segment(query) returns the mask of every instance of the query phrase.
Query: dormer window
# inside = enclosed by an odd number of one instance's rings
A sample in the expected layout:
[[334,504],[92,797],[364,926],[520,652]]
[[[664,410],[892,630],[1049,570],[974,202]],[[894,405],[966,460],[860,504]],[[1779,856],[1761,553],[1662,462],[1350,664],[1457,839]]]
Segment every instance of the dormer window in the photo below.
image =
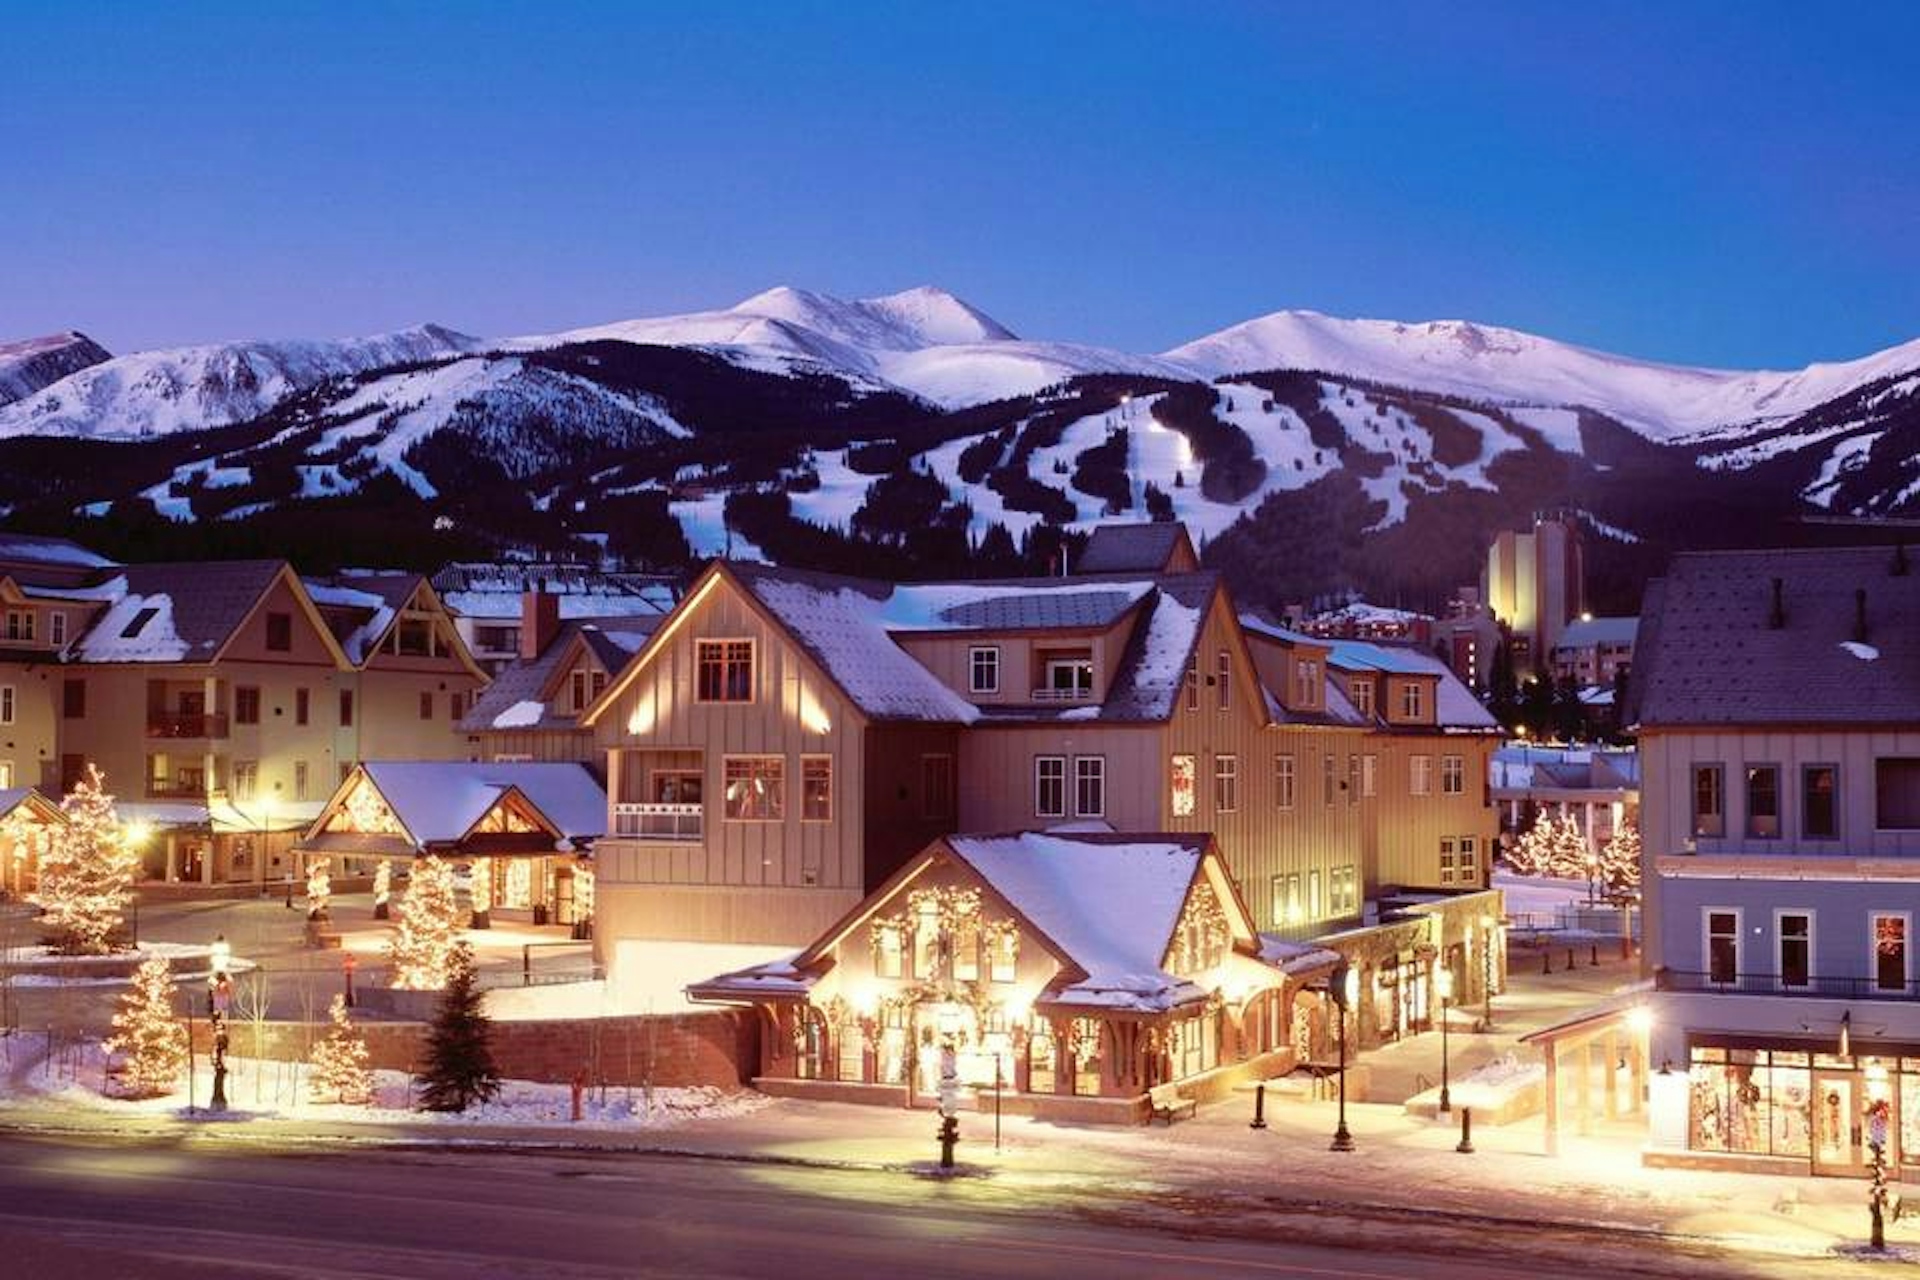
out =
[[1295,664],[1294,706],[1306,708],[1317,706],[1320,700],[1321,667],[1319,661],[1304,659]]
[[1403,720],[1416,721],[1425,719],[1425,706],[1424,689],[1418,682],[1410,681],[1402,685],[1401,712]]
[[1348,686],[1350,698],[1356,711],[1362,717],[1371,719],[1373,715],[1373,690],[1371,681],[1363,677],[1354,679]]
[[1085,651],[1047,655],[1042,666],[1043,683],[1035,692],[1035,701],[1083,701],[1093,696],[1093,666],[1091,654]]
[[34,639],[35,629],[35,616],[32,610],[14,611],[9,610],[6,615],[6,640],[11,641],[23,641],[30,642]]
[[747,703],[753,700],[754,676],[754,648],[752,640],[700,640],[696,644],[697,667],[697,701],[712,703]]
[[998,646],[975,646],[969,649],[969,688],[971,693],[978,695],[992,695],[1000,692],[1000,651]]
[[56,611],[49,615],[49,642],[55,646],[63,646],[67,639],[67,615],[63,612]]

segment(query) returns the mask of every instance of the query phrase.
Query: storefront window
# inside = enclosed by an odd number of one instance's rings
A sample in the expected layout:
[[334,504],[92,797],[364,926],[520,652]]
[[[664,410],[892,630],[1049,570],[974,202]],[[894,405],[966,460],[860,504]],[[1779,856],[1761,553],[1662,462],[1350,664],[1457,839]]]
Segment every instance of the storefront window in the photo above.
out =
[[909,1058],[908,1051],[907,1015],[904,1006],[892,1005],[887,1008],[877,1053],[877,1082],[885,1084],[906,1084]]
[[1056,1046],[1048,1024],[1043,1021],[1036,1023],[1028,1041],[1029,1092],[1047,1094],[1055,1093],[1056,1083],[1055,1067],[1056,1057]]
[[1899,1159],[1903,1164],[1920,1165],[1920,1058],[1901,1059],[1897,1109],[1900,1120],[1898,1134]]
[[846,1082],[864,1082],[864,1063],[866,1040],[861,1024],[856,1021],[850,1021],[841,1027],[839,1035],[838,1078]]
[[1099,1096],[1101,1089],[1102,1026],[1097,1019],[1078,1019],[1074,1029],[1074,1092],[1081,1096]]
[[1695,1150],[1804,1157],[1811,1156],[1810,1121],[1811,1080],[1807,1054],[1796,1052],[1695,1047],[1691,1054],[1688,1147]]

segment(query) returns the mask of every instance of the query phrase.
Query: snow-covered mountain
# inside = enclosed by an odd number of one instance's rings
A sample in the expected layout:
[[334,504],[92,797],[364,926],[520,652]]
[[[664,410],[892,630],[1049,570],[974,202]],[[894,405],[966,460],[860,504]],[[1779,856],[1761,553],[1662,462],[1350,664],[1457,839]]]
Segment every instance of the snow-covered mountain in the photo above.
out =
[[132,354],[95,363],[0,408],[0,438],[25,435],[76,436],[137,436],[203,429],[247,421],[270,410],[291,395],[328,379],[386,367],[428,361],[466,353],[482,345],[478,340],[432,324],[368,338],[327,341],[245,341]]
[[85,368],[111,359],[111,354],[81,332],[71,332],[0,344],[0,406],[12,403]]
[[1309,311],[1280,311],[1234,326],[1168,351],[1165,356],[1208,377],[1279,368],[1308,369],[1497,402],[1586,407],[1600,410],[1658,440],[1713,430],[1738,432],[1792,418],[1870,382],[1920,368],[1920,339],[1850,362],[1818,364],[1793,372],[1735,371],[1658,364],[1600,352],[1513,330],[1456,320],[1416,323],[1336,318]]

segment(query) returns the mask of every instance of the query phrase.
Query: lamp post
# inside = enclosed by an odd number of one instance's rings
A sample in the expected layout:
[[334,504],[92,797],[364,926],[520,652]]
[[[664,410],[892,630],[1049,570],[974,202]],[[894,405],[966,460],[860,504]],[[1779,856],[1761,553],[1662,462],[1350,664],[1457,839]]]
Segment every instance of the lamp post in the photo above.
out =
[[213,1083],[208,1109],[221,1113],[227,1109],[225,1056],[228,1046],[227,1017],[231,1002],[231,983],[229,975],[231,960],[231,945],[219,934],[211,947],[211,968],[208,985],[208,1007],[212,1044]]
[[1347,1014],[1350,1006],[1358,1000],[1358,971],[1343,963],[1335,972],[1330,988],[1338,1013],[1339,1024],[1338,1033],[1338,1122],[1329,1150],[1336,1152],[1351,1152],[1355,1149],[1353,1138],[1347,1124],[1346,1103]]
[[1449,1045],[1448,1011],[1454,987],[1453,975],[1451,969],[1443,965],[1436,973],[1435,977],[1437,993],[1440,1001],[1440,1015],[1442,1048],[1441,1081],[1438,1110],[1442,1114],[1450,1114]]

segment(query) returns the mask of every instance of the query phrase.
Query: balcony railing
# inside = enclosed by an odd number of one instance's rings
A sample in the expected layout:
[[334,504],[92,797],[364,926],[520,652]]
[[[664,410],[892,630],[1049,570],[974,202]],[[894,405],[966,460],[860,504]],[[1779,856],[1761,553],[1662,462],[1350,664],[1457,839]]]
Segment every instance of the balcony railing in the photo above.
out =
[[150,799],[173,799],[206,802],[208,795],[206,783],[173,779],[149,779],[146,789],[146,796]]
[[228,737],[228,718],[225,714],[191,713],[174,713],[149,711],[147,717],[147,737],[161,739],[215,739]]
[[700,841],[703,831],[703,808],[702,804],[634,803],[623,802],[614,804],[614,834],[619,838],[682,841]]
[[1711,973],[1662,969],[1655,973],[1655,988],[1662,991],[1744,995],[1789,996],[1862,1000],[1920,1000],[1920,981],[1907,981],[1891,986],[1883,986],[1873,977],[1809,975],[1803,982],[1787,984],[1779,974],[1751,974],[1717,975]]
[[1091,701],[1093,697],[1092,688],[1063,688],[1047,687],[1032,689],[1031,698],[1033,702],[1078,702]]

